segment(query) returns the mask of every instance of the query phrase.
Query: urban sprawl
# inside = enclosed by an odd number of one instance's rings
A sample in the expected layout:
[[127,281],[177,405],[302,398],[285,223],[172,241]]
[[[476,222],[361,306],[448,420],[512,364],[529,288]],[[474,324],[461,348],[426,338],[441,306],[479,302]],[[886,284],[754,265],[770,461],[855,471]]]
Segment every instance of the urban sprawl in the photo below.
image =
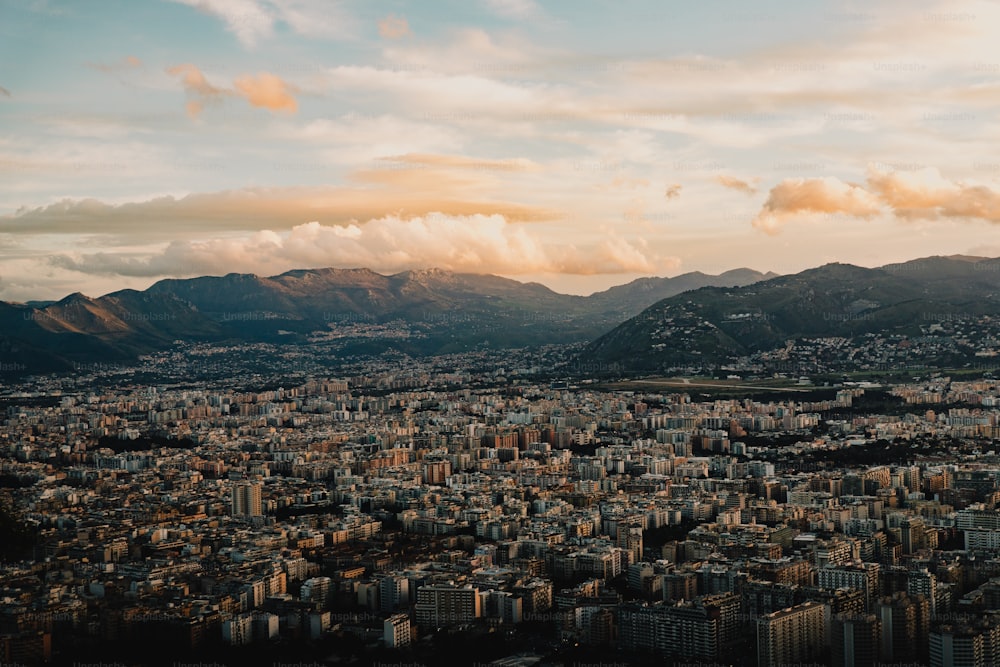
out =
[[[18,536],[0,569],[0,664],[44,663],[188,664],[196,655],[216,664],[300,664],[677,664],[1000,665],[1000,425],[1000,382],[987,377],[960,381],[942,372],[887,385],[845,381],[829,387],[827,397],[807,401],[790,391],[763,399],[712,396],[693,384],[626,390],[594,382],[538,380],[538,359],[506,351],[424,360],[360,361],[334,375],[253,376],[247,362],[245,389],[232,380],[131,382],[126,366],[82,367],[72,379],[34,378],[0,392],[0,490],[8,529]],[[207,368],[213,355],[199,347]]]

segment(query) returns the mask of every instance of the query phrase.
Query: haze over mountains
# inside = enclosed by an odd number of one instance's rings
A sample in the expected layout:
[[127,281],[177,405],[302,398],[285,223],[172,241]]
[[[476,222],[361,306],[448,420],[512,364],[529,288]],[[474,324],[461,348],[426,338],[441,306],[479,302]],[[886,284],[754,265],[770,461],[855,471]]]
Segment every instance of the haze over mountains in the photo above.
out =
[[[22,304],[0,302],[0,362],[5,370],[26,373],[69,370],[81,364],[129,361],[142,354],[166,348],[177,340],[245,343],[262,341],[303,342],[314,336],[334,333],[358,340],[348,351],[377,352],[390,346],[415,355],[466,350],[479,346],[504,347],[589,341],[659,300],[700,286],[742,286],[775,276],[741,268],[715,276],[694,272],[671,278],[646,278],[585,297],[557,293],[544,286],[487,275],[454,273],[433,269],[384,276],[367,269],[317,269],[290,271],[270,278],[249,274],[162,280],[144,291],[122,290],[95,299],[76,292],[57,302]],[[394,329],[393,335],[379,336],[379,329]]]

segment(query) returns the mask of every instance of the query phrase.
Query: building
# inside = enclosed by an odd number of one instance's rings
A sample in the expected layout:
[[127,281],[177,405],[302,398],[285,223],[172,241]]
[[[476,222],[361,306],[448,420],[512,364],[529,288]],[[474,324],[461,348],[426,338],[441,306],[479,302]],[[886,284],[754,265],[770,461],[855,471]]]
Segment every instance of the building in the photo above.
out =
[[757,644],[758,666],[763,667],[776,667],[788,663],[811,662],[823,653],[826,641],[824,615],[824,605],[814,602],[808,602],[765,615],[757,621]]
[[970,619],[970,622],[951,625],[944,625],[931,631],[929,641],[930,667],[995,667],[1000,656],[1000,627],[994,614],[985,618]]
[[881,638],[881,623],[874,614],[856,616],[833,616],[831,628],[831,658],[833,667],[875,667],[880,664],[879,657]]
[[966,551],[995,551],[1000,550],[1000,530],[981,528],[970,528],[964,531],[965,547]]
[[817,570],[817,582],[820,587],[829,589],[848,588],[865,591],[865,598],[866,612],[873,610],[875,602],[880,592],[879,577],[879,565],[875,563],[862,563],[854,565],[827,567]]
[[523,602],[521,598],[505,591],[490,590],[481,593],[482,602],[481,604],[484,617],[508,624],[516,624],[524,621]]
[[643,546],[643,532],[641,527],[635,526],[620,526],[617,532],[616,541],[616,546],[622,549],[627,556],[629,564],[634,564],[640,562],[642,558]]
[[385,619],[383,623],[383,637],[384,643],[387,648],[396,648],[409,645],[411,642],[412,636],[410,619],[408,615],[400,613],[401,614],[395,614]]
[[306,602],[311,602],[322,607],[326,605],[332,586],[332,580],[328,577],[315,577],[309,579],[304,582],[300,590],[300,600]]
[[663,599],[668,602],[672,602],[680,600],[690,600],[697,596],[698,586],[698,575],[694,572],[673,572],[663,575],[661,586]]
[[391,612],[401,606],[409,604],[410,596],[410,581],[405,576],[399,575],[387,575],[379,580],[380,610],[384,612]]
[[650,651],[660,655],[704,659],[717,659],[726,643],[734,638],[738,629],[738,615],[740,607],[740,597],[734,594],[727,593],[700,597],[693,601],[674,604],[631,604],[623,606],[620,611],[619,630],[619,643],[623,649],[633,651]]
[[271,640],[277,638],[279,634],[279,615],[271,613],[255,613],[253,617],[253,631],[255,640]]
[[621,607],[619,618],[619,644],[626,651],[646,651],[664,655],[705,658],[716,658],[718,649],[718,621],[707,616],[704,611],[682,606],[632,604]]
[[913,570],[908,573],[907,584],[907,594],[911,596],[922,596],[928,599],[930,607],[930,614],[932,618],[936,615],[937,579],[935,575],[929,572],[925,567],[920,570]]
[[418,625],[435,627],[468,624],[483,616],[479,589],[468,584],[460,587],[452,585],[428,585],[417,588],[416,619]]
[[448,460],[425,460],[422,464],[422,479],[425,484],[434,485],[444,485],[452,470],[451,462]]
[[253,616],[249,613],[243,613],[222,622],[222,631],[223,639],[229,644],[236,646],[241,646],[251,643],[253,639]]
[[255,482],[240,482],[233,486],[232,495],[231,512],[233,516],[244,517],[260,516],[263,514],[262,505],[262,484]]
[[930,607],[928,599],[920,596],[910,596],[905,593],[899,592],[890,597],[883,598],[877,605],[877,614],[881,623],[882,648],[881,653],[883,661],[898,663],[918,662],[925,658],[930,624]]

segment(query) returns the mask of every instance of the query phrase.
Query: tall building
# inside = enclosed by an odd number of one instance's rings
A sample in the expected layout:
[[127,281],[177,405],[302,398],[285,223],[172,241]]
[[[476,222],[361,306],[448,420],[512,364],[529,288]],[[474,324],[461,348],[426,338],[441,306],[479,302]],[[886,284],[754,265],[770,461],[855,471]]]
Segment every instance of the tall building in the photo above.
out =
[[833,616],[831,628],[831,657],[833,667],[876,667],[879,663],[880,639],[881,623],[874,614],[859,616]]
[[900,532],[900,541],[902,548],[903,554],[912,554],[927,546],[926,529],[923,518],[915,516],[910,516],[905,518],[901,521],[899,526]]
[[389,612],[394,611],[398,606],[409,604],[410,594],[410,580],[401,574],[391,574],[383,577],[379,581],[380,610],[384,612]]
[[637,526],[619,526],[616,538],[616,545],[624,550],[627,555],[629,564],[637,563],[642,560],[643,542],[642,528]]
[[232,516],[260,516],[263,514],[262,507],[262,485],[258,482],[240,482],[234,485],[232,492]]
[[965,628],[944,628],[933,631],[930,635],[930,667],[994,667],[989,635],[967,627]]
[[824,605],[814,602],[808,602],[768,614],[760,618],[757,623],[758,663],[759,667],[775,667],[789,663],[812,662],[823,653],[825,646],[825,634]]
[[936,576],[925,568],[908,572],[907,587],[907,594],[911,596],[920,595],[928,599],[930,607],[930,613],[933,618],[937,613],[936,605],[937,587],[937,580]]
[[434,485],[444,485],[452,470],[451,461],[444,459],[440,460],[425,460],[422,464],[422,479],[425,484]]
[[878,615],[881,622],[882,648],[882,661],[900,663],[922,662],[926,660],[927,641],[930,625],[930,607],[928,599],[921,596],[912,596],[899,592],[890,597],[883,598],[878,604]]

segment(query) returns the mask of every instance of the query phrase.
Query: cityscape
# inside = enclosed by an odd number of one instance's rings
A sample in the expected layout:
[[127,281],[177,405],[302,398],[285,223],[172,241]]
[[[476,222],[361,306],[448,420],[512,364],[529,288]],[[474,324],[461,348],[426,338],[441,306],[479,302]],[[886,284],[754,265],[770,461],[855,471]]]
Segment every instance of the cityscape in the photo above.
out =
[[0,1],[0,667],[997,667],[1000,663],[1000,321],[999,4],[991,0],[794,1],[522,0],[101,0]]
[[[134,367],[81,368],[75,375],[34,378],[4,390],[0,472],[3,491],[2,641],[4,664],[160,664],[154,656],[171,655],[174,662],[345,664],[859,664],[989,664],[1000,625],[1000,516],[999,383],[988,371],[962,381],[930,368],[898,385],[851,379],[821,388],[797,373],[782,383],[712,378],[597,380],[574,373],[573,349],[483,351],[418,359],[398,355],[354,359],[335,374],[312,374],[308,356],[285,351],[280,375],[251,362],[282,350],[202,346],[144,359]],[[229,375],[198,374],[200,360],[215,356]],[[160,372],[160,383],[136,383],[134,376]]]

